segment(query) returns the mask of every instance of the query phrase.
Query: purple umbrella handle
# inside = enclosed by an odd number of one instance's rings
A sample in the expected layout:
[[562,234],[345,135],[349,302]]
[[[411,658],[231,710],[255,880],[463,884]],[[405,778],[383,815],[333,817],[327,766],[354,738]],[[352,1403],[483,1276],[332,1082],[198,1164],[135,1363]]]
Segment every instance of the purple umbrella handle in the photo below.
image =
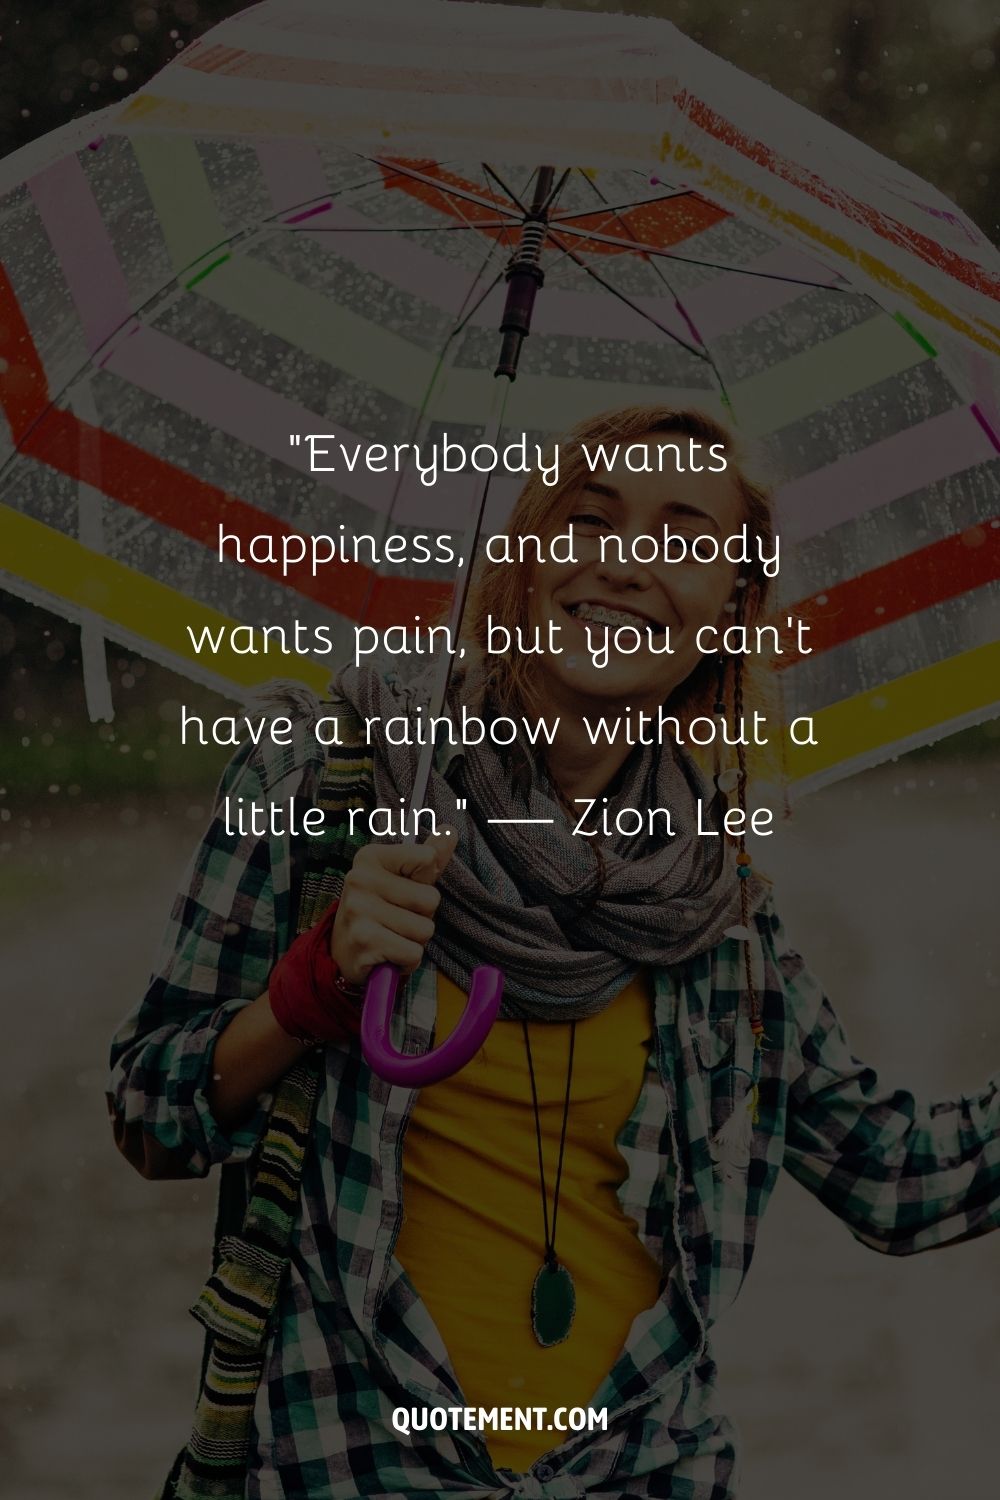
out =
[[503,991],[504,977],[500,968],[481,966],[473,972],[466,1008],[453,1032],[441,1045],[422,1055],[406,1055],[397,1051],[390,1041],[390,1025],[401,973],[391,964],[382,964],[375,968],[369,978],[361,1023],[361,1041],[364,1058],[375,1073],[389,1083],[409,1087],[421,1087],[457,1073],[468,1063],[483,1044],[497,1016]]

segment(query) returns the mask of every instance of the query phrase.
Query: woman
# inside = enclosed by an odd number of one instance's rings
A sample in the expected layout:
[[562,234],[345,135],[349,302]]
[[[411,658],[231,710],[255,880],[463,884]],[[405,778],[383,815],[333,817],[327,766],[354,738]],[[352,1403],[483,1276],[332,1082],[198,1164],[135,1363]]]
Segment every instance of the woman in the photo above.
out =
[[[761,618],[771,537],[766,497],[742,472],[725,431],[698,413],[633,408],[582,425],[564,446],[692,440],[726,445],[727,470],[644,473],[569,461],[555,490],[530,480],[509,523],[512,536],[574,533],[574,562],[482,566],[467,616],[467,649],[452,706],[559,721],[545,750],[442,744],[428,798],[443,831],[419,846],[372,841],[356,855],[332,912],[292,945],[293,856],[284,840],[237,839],[213,823],[176,907],[160,974],[116,1041],[114,1111],[118,1144],[145,1175],[205,1174],[213,1163],[247,1162],[261,1133],[271,1090],[310,1047],[323,1046],[323,1084],[309,1140],[290,1254],[257,1402],[245,1493],[252,1497],[580,1495],[722,1497],[734,1494],[734,1431],[716,1408],[708,1328],[739,1291],[777,1171],[784,1164],[867,1244],[893,1254],[920,1250],[995,1228],[1000,1212],[1000,1108],[994,1086],[978,1098],[923,1109],[906,1093],[881,1093],[873,1073],[853,1059],[832,1009],[789,944],[743,841],[721,837],[725,796],[703,778],[684,747],[686,724],[706,713],[739,740],[747,663],[703,656],[698,631]],[[482,1052],[457,1076],[419,1091],[392,1090],[366,1068],[354,1035],[364,978],[385,960],[413,975],[400,1006],[403,1050],[421,1051],[455,1025],[475,965],[496,962],[507,976],[503,1011]],[[304,715],[296,752],[241,751],[227,773],[222,792],[260,802],[314,796],[325,761]],[[735,536],[745,521],[755,542],[748,565],[631,561],[637,536]],[[369,672],[345,670],[335,687],[345,713],[384,719],[407,709],[408,695]],[[417,752],[374,743],[374,792],[390,808],[409,793]],[[633,746],[585,724],[668,708],[675,739]],[[545,654],[488,656],[489,620],[511,627],[560,627]],[[542,1408],[541,1430],[466,1430],[457,1408]],[[636,833],[573,833],[584,807],[664,812]],[[599,665],[589,643],[630,624],[646,644]],[[557,1431],[557,1407],[595,1412],[582,1432]],[[716,777],[744,805],[743,747],[737,767]],[[654,650],[669,628],[672,653]]]

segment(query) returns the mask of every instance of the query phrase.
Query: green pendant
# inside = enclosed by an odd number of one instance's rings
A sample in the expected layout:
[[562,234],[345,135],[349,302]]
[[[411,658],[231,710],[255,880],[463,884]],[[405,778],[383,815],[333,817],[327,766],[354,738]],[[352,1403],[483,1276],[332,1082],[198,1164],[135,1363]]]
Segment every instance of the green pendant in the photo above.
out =
[[533,1283],[531,1298],[531,1319],[533,1332],[539,1344],[544,1347],[556,1346],[567,1338],[573,1323],[576,1307],[575,1287],[569,1269],[557,1262],[553,1264],[544,1263],[537,1273]]

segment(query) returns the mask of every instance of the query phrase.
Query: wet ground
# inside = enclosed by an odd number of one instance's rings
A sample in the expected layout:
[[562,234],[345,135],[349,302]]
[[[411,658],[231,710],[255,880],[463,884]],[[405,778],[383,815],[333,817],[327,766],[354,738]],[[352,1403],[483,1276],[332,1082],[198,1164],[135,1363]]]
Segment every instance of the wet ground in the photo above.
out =
[[[103,1103],[107,1038],[142,987],[177,876],[200,825],[198,809],[129,809],[59,818],[55,805],[3,827],[14,848],[0,866],[0,921],[4,956],[5,1250],[0,1269],[0,1361],[2,1368],[0,1495],[16,1500],[146,1500],[186,1431],[199,1357],[198,1329],[186,1312],[206,1270],[214,1185],[145,1183],[114,1152]],[[867,1249],[788,1179],[775,1195],[746,1290],[715,1333],[725,1401],[744,1431],[746,1456],[742,1500],[879,1500],[991,1493],[1000,1366],[1000,1236],[909,1260],[890,1260]],[[768,851],[788,926],[833,996],[859,1055],[928,1096],[974,1089],[1000,1064],[1000,950],[994,877],[1000,768],[922,763],[873,772],[807,800]]]

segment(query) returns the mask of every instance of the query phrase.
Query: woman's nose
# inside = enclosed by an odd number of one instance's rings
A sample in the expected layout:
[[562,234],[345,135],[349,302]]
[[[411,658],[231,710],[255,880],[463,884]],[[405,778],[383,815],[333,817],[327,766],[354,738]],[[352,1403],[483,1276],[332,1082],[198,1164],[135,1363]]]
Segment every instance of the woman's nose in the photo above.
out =
[[626,542],[622,549],[623,556],[613,556],[615,549],[607,549],[605,556],[596,563],[596,577],[616,588],[632,587],[642,589],[650,587],[652,582],[652,575],[647,565],[632,559]]

